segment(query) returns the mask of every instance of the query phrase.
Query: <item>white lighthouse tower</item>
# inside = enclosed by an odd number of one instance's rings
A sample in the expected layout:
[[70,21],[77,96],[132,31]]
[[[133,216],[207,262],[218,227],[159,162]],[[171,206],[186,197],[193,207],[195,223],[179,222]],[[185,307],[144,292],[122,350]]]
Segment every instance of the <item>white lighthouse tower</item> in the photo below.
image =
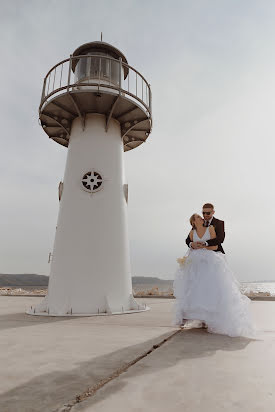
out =
[[129,255],[127,217],[128,186],[125,182],[123,152],[133,149],[145,142],[152,128],[151,101],[151,91],[150,86],[142,75],[127,63],[125,56],[117,49],[111,45],[100,41],[85,44],[76,49],[69,59],[64,60],[57,64],[49,71],[44,80],[39,116],[43,129],[52,140],[68,148],[64,179],[59,188],[60,205],[51,265],[48,294],[38,306],[29,309],[28,314],[57,316],[118,314],[142,311],[150,309],[145,304],[140,304],[133,298]]

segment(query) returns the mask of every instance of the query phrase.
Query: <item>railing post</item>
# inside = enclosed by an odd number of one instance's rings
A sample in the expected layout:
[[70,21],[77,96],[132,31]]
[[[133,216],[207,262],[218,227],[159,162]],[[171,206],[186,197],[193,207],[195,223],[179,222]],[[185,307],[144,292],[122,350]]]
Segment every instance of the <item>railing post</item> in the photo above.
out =
[[72,61],[72,55],[70,55],[69,68],[68,76],[67,87],[67,92],[69,92],[69,88],[71,75]]
[[152,112],[152,97],[150,83],[149,85],[149,105],[150,115]]
[[63,64],[62,62],[61,69],[60,82],[59,88],[60,87],[61,89],[62,80],[63,68]]
[[47,92],[46,92],[48,96],[49,93],[50,83],[52,71],[49,73],[48,79],[48,83]]
[[121,95],[121,86],[122,70],[122,59],[120,56],[119,61],[119,95]]
[[55,67],[54,74],[53,86],[53,90],[51,91],[54,91],[55,83],[56,73],[56,69]]
[[46,76],[44,79],[42,91],[41,100],[41,104],[42,102],[43,101],[45,97],[45,93],[46,81]]

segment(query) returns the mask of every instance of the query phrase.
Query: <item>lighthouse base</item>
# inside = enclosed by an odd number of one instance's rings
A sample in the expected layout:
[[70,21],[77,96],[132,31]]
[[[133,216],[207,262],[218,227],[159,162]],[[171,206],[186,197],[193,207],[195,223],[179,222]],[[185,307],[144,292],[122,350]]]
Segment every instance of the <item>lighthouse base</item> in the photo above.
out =
[[151,309],[150,307],[145,304],[139,304],[134,298],[132,294],[129,297],[129,303],[128,308],[121,307],[121,311],[112,310],[112,306],[107,296],[105,296],[105,310],[102,312],[99,311],[95,313],[82,313],[74,312],[72,307],[69,311],[60,312],[56,313],[51,311],[48,304],[48,295],[46,295],[42,302],[36,306],[28,309],[26,313],[30,315],[41,316],[54,316],[59,317],[57,316],[65,317],[76,316],[80,317],[87,316],[103,316],[125,314],[134,313],[147,311]]

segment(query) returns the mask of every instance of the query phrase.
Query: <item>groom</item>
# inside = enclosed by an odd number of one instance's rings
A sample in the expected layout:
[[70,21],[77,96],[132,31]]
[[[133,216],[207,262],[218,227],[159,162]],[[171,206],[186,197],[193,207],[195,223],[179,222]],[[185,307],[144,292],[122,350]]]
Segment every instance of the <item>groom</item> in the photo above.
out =
[[218,249],[216,251],[222,252],[223,254],[225,253],[222,247],[221,243],[223,243],[225,236],[224,225],[224,221],[215,218],[214,215],[215,212],[214,207],[211,203],[207,203],[203,205],[202,213],[204,220],[204,226],[208,226],[213,225],[215,229],[216,233],[216,238],[211,239],[206,242],[192,242],[188,234],[186,241],[186,243],[190,248],[197,249],[201,248],[203,246],[218,246]]

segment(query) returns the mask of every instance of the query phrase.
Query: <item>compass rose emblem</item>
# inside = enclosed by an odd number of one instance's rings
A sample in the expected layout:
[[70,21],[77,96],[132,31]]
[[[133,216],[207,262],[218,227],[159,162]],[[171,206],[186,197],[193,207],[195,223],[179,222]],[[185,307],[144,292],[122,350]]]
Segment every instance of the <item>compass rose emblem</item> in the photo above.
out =
[[102,177],[98,172],[94,171],[89,171],[83,176],[82,181],[83,189],[89,192],[93,193],[100,190],[102,187],[103,183],[103,179]]

